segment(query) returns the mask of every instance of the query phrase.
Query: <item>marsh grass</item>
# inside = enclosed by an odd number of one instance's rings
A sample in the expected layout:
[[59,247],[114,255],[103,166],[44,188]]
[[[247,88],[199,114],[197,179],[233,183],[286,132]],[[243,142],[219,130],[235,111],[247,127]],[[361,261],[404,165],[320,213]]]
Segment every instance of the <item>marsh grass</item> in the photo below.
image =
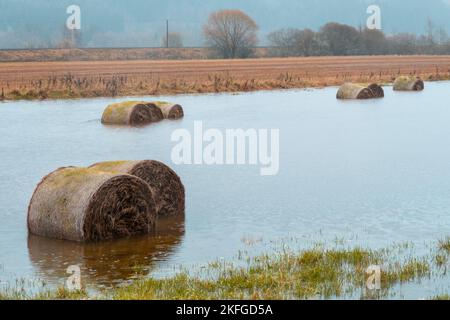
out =
[[444,295],[439,295],[432,298],[432,300],[450,300],[450,295],[448,294],[442,294]]
[[[130,75],[113,74],[106,76],[93,75],[79,76],[71,74],[55,75],[38,80],[4,81],[0,82],[0,100],[29,100],[62,99],[129,96],[187,94],[233,92],[247,92],[261,90],[287,89],[317,87],[336,86],[341,85],[346,82],[365,83],[377,82],[384,84],[391,84],[397,76],[397,72],[363,73],[337,73],[333,75],[312,75],[308,73],[281,73],[277,76],[257,77],[221,72],[219,73],[212,73],[196,77],[183,78],[182,76],[174,78],[166,77],[162,78],[152,74]],[[419,74],[424,80],[431,81],[450,80],[450,69],[446,72],[438,70],[434,73],[423,73]],[[415,71],[409,75],[417,75]]]
[[[312,248],[298,252],[284,249],[272,254],[265,254],[253,257],[240,252],[237,261],[216,260],[201,268],[190,269],[182,268],[176,275],[164,278],[143,278],[125,286],[107,289],[96,294],[90,294],[84,290],[73,292],[63,288],[43,291],[36,295],[27,296],[22,290],[0,294],[0,299],[83,299],[152,300],[167,299],[172,300],[185,299],[189,300],[206,299],[341,299],[345,298],[380,299],[395,295],[402,285],[419,282],[425,279],[442,276],[436,258],[441,252],[441,241],[434,249],[433,254],[417,257],[411,254],[411,247],[407,245],[400,245],[380,250],[371,250],[359,248],[327,248],[322,245],[317,245]],[[368,278],[367,267],[377,265],[381,268],[381,287],[376,290],[367,290],[366,283]],[[448,298],[447,294],[432,298]]]
[[[373,251],[359,248],[349,249],[326,249],[321,246],[298,253],[284,252],[274,255],[263,255],[247,259],[247,266],[240,266],[219,262],[209,265],[207,270],[200,275],[191,275],[187,272],[182,272],[172,278],[160,279],[143,279],[123,288],[119,288],[106,294],[108,298],[117,299],[234,299],[325,299],[350,297],[371,298],[375,296],[379,298],[387,296],[393,286],[431,276],[431,264],[424,259],[413,258],[397,260],[390,250]],[[368,292],[365,288],[367,278],[366,269],[372,265],[380,265],[382,270],[381,277],[381,289],[374,292]]]
[[447,239],[441,240],[440,239],[438,246],[440,251],[442,251],[447,254],[450,254],[450,237],[445,238]]

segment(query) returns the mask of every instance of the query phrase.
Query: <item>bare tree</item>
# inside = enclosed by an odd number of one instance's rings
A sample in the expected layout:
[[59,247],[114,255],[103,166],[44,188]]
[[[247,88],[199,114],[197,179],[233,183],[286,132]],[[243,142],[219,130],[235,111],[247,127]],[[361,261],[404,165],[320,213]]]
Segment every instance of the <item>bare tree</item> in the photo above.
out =
[[315,32],[309,29],[300,30],[296,29],[284,29],[273,32],[268,35],[268,39],[272,47],[272,54],[278,56],[309,56],[317,54],[318,47],[317,36]]
[[335,23],[329,23],[321,28],[320,33],[324,43],[325,43],[330,54],[338,56],[343,55],[352,55],[359,54],[361,41],[360,34],[358,30],[351,26]]
[[270,51],[272,55],[279,56],[313,56],[331,55],[335,56],[344,55],[373,55],[396,54],[406,55],[419,54],[439,54],[444,55],[450,53],[450,39],[444,27],[440,26],[435,26],[431,20],[428,20],[427,28],[427,32],[422,35],[404,33],[388,35],[379,30],[371,30],[361,27],[357,29],[351,26],[335,23],[329,23],[324,26],[317,32],[307,29],[303,30],[295,29],[282,29],[271,33],[268,37],[271,46]]
[[223,10],[212,13],[204,26],[203,31],[206,40],[209,46],[216,50],[219,55],[224,58],[244,58],[249,56],[253,53],[253,49],[257,43],[257,37],[256,33],[258,29],[257,24],[246,14],[239,10]]
[[443,27],[439,27],[439,28],[437,32],[437,36],[438,42],[441,46],[449,41],[449,37],[447,32]]
[[382,31],[374,29],[368,29],[366,28],[360,31],[362,49],[361,47],[361,54],[375,55],[386,54],[388,53],[388,47],[386,37]]
[[273,55],[282,57],[295,56],[299,55],[297,48],[296,36],[299,30],[295,29],[282,29],[273,32],[268,35],[268,39],[272,48],[271,50]]
[[317,36],[315,32],[309,29],[305,29],[300,31],[299,31],[296,36],[296,40],[298,49],[301,55],[304,56],[309,56],[314,55],[314,53],[318,51],[318,41]]
[[429,45],[433,46],[435,43],[435,27],[434,23],[430,18],[427,19],[426,35],[427,41]]
[[417,46],[417,39],[416,35],[404,33],[393,35],[388,38],[389,41],[390,53],[395,54],[400,54],[409,55],[418,53]]
[[57,44],[56,46],[59,48],[76,48],[80,47],[82,42],[81,35],[81,30],[69,30],[65,25],[62,30],[62,36],[60,40]]

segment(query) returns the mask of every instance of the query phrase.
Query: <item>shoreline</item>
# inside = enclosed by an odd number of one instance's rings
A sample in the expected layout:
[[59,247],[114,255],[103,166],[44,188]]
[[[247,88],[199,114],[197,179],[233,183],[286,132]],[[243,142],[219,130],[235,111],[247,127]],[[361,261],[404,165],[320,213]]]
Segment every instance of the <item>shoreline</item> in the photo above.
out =
[[[142,276],[128,283],[93,293],[82,284],[81,290],[70,290],[63,285],[52,290],[43,288],[36,293],[29,295],[20,287],[0,291],[0,300],[46,300],[50,299],[71,300],[195,300],[203,299],[226,300],[275,300],[334,299],[383,299],[402,296],[402,287],[428,281],[448,279],[447,267],[450,260],[450,237],[432,244],[428,253],[418,256],[410,244],[394,244],[386,248],[375,250],[360,247],[328,246],[320,243],[299,251],[284,250],[252,257],[240,254],[238,261],[213,261],[194,270],[183,269],[175,275],[163,278]],[[450,300],[448,291],[436,288],[430,296],[422,297],[422,293],[414,293],[413,296],[419,296],[423,299]],[[370,276],[374,267],[379,267],[379,287],[374,288],[366,287]]]

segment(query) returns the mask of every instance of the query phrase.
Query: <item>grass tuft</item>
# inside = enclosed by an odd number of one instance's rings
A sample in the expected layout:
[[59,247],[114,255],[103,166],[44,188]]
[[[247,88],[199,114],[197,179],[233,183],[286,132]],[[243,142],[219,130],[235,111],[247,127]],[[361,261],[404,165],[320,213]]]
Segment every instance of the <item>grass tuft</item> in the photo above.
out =
[[[435,254],[420,258],[403,254],[410,246],[393,246],[387,249],[378,250],[335,248],[326,248],[322,245],[317,245],[311,249],[295,252],[284,249],[279,252],[250,257],[240,253],[237,263],[226,261],[216,261],[194,271],[184,270],[173,276],[161,279],[151,278],[143,278],[125,286],[105,290],[94,296],[89,294],[84,290],[73,292],[61,287],[53,291],[45,291],[33,296],[27,296],[22,289],[0,293],[0,299],[106,299],[129,300],[202,300],[217,299],[221,300],[236,299],[307,299],[358,298],[367,299],[382,298],[395,294],[395,290],[405,284],[418,282],[433,275],[432,270],[439,270],[443,260],[439,260]],[[380,266],[380,288],[369,290],[366,286],[370,274],[366,272],[369,266]],[[437,251],[443,250],[442,242],[438,242]],[[447,295],[434,297],[444,299]]]

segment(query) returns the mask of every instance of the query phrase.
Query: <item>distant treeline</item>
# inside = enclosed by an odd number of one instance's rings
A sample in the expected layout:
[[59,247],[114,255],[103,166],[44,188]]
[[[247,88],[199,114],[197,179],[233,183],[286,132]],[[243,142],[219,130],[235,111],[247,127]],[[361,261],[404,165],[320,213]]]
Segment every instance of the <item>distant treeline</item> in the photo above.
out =
[[[256,32],[258,28],[249,16],[237,11],[224,11],[230,22],[226,24],[214,24],[209,19],[204,28],[210,32],[203,35],[210,40],[205,47],[190,48],[184,47],[181,36],[175,33],[169,34],[169,48],[85,48],[77,42],[77,37],[67,33],[64,40],[65,45],[59,46],[55,49],[27,50],[0,50],[0,62],[25,61],[121,60],[140,60],[147,59],[154,60],[171,59],[176,60],[230,58],[252,58],[315,56],[385,55],[450,55],[450,39],[443,28],[436,28],[430,20],[425,34],[419,35],[408,33],[386,34],[379,30],[372,30],[365,28],[357,28],[347,25],[333,22],[328,23],[317,30],[291,28],[278,30],[269,34],[265,42],[269,46],[258,46],[262,41],[257,36]],[[228,31],[239,28],[240,32],[219,32],[222,25],[226,25]],[[221,36],[233,34],[233,37]]]
[[404,33],[388,35],[379,30],[362,29],[357,29],[351,26],[337,23],[328,23],[316,31],[308,29],[283,29],[270,33],[268,37],[271,47],[271,55],[284,57],[291,56],[319,56],[330,55],[334,56],[355,55],[379,55],[394,54],[403,55],[426,54],[435,55],[446,54],[450,54],[450,40],[444,29],[435,29],[430,21],[426,35],[418,36],[414,34]]

